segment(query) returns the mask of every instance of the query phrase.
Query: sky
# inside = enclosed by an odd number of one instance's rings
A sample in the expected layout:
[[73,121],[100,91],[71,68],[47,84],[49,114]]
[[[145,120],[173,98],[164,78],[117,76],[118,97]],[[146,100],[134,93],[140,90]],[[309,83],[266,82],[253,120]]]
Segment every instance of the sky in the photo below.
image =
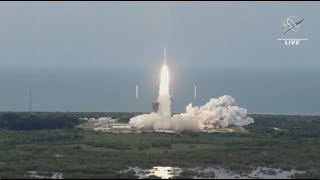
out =
[[[2,82],[10,85],[3,84],[0,100],[0,110],[20,110],[24,109],[27,96],[23,95],[24,98],[17,98],[17,94],[10,92],[10,87],[20,89],[19,83],[30,71],[38,76],[47,77],[46,72],[73,71],[115,71],[113,79],[109,77],[105,83],[114,85],[119,83],[119,78],[126,76],[130,77],[129,72],[143,74],[139,77],[149,76],[152,88],[157,86],[159,73],[163,57],[163,48],[167,47],[167,58],[173,81],[178,82],[174,77],[179,77],[181,82],[188,82],[193,73],[203,73],[201,77],[210,71],[221,70],[230,75],[236,69],[241,69],[245,72],[267,69],[269,73],[287,71],[300,73],[320,70],[319,32],[320,28],[320,2],[289,2],[284,2],[0,2],[0,69],[2,76]],[[283,36],[282,24],[287,16],[294,16],[305,19],[298,32],[289,32]],[[73,111],[98,111],[104,109],[97,105],[93,108],[95,101],[87,100],[88,106],[82,105],[86,102],[69,103],[74,106]],[[238,97],[249,108],[253,109],[257,112],[277,112],[276,108],[256,109],[257,101],[252,100],[246,101],[249,96],[243,96],[239,93]],[[43,111],[66,110],[65,105],[62,101],[55,104],[54,108],[45,104],[46,99],[43,93],[42,103],[38,102],[38,108]],[[310,40],[301,42],[299,46],[286,47],[277,38],[306,38]],[[133,108],[120,109],[127,99],[118,97],[120,104],[108,107],[112,111],[129,111]],[[313,74],[313,79],[305,87],[310,89],[318,90],[317,81]],[[148,110],[149,105],[154,95],[150,95],[145,101],[144,110]],[[135,76],[131,81],[134,90],[134,83],[147,80]],[[33,87],[47,80],[43,78],[42,82],[29,79]],[[285,112],[296,113],[298,108],[285,108]],[[224,87],[211,94],[207,91],[206,98],[212,97]],[[177,105],[179,110],[183,110],[186,100]],[[197,80],[189,81],[188,88],[193,86]],[[26,94],[31,87],[27,87],[19,94]],[[307,92],[301,90],[296,93],[302,96]],[[121,89],[127,89],[128,86],[116,86]],[[65,85],[57,83],[55,89]],[[209,73],[206,83],[211,83]],[[293,106],[290,101],[283,106]],[[122,91],[111,89],[114,94]],[[92,97],[96,92],[88,90]],[[61,90],[61,99],[66,99]],[[316,106],[320,105],[315,102],[309,106]],[[79,99],[80,95],[69,101]],[[14,96],[18,100],[10,100]],[[310,112],[320,112],[315,109]],[[258,82],[259,78],[251,81]],[[69,84],[64,86],[72,88]],[[12,73],[16,73],[13,79]],[[59,80],[64,79],[62,75]]]
[[[222,67],[320,67],[318,46],[320,23],[319,2],[0,2],[0,67],[20,67],[24,68],[35,67],[87,67],[114,67],[133,66],[142,67],[146,65],[153,66],[161,60],[164,46],[168,48],[168,58],[176,65],[207,67],[209,66]],[[299,47],[287,48],[275,39],[284,37],[281,30],[283,20],[289,16],[294,16],[305,19],[300,31],[287,33],[287,36],[307,38],[310,40]]]

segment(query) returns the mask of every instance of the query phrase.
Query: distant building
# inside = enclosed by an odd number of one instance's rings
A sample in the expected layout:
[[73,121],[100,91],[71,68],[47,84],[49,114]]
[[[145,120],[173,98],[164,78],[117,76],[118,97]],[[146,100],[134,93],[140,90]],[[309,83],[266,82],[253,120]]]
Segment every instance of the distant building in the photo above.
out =
[[113,122],[111,123],[116,122],[119,120],[117,119],[113,119],[110,117],[102,117],[98,118],[98,121],[101,123],[106,122],[104,123],[111,122],[109,123]]
[[107,131],[111,129],[107,126],[108,127],[100,127],[94,128],[94,130],[99,131]]
[[89,121],[89,119],[85,117],[83,118],[78,118],[81,120]]
[[97,119],[100,121],[105,121],[112,120],[112,118],[110,117],[101,117]]
[[94,118],[90,118],[89,121],[96,121],[98,120]]
[[114,129],[131,129],[132,128],[131,125],[127,124],[113,123],[112,125],[111,123],[111,128]]

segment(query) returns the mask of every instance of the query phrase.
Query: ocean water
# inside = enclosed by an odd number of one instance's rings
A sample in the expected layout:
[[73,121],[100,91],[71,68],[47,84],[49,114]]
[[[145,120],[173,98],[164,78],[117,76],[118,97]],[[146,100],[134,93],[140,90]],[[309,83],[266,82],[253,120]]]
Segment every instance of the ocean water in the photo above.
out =
[[[32,111],[82,111],[131,112],[136,110],[146,112],[152,111],[151,103],[156,100],[160,78],[160,68],[130,68],[125,68],[20,68],[2,68],[0,72],[0,111],[27,111],[29,104],[29,92],[32,88]],[[320,114],[320,69],[293,69],[267,68],[263,69],[249,68],[199,68],[191,67],[187,68],[175,66],[170,71],[170,85],[173,89],[172,111],[177,112],[185,111],[185,107],[191,102],[197,105],[202,105],[211,99],[223,95],[232,95],[236,100],[237,105],[247,109],[249,113],[303,114]],[[138,82],[139,86],[139,100],[135,102],[135,86]],[[193,91],[195,84],[197,88],[197,101],[193,100]]]

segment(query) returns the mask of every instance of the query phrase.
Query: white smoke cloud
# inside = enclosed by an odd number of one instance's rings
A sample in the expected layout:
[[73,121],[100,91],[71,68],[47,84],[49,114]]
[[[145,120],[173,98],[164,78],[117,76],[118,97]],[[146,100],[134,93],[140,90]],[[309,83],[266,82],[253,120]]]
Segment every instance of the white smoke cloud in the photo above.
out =
[[[232,96],[226,95],[220,97],[216,99],[214,98],[204,105],[200,107],[193,107],[191,103],[186,107],[186,113],[177,114],[172,117],[167,114],[163,115],[157,113],[145,114],[141,115],[131,118],[129,124],[134,127],[138,129],[169,129],[177,131],[189,130],[194,131],[198,129],[211,128],[224,128],[230,126],[244,126],[255,122],[251,117],[247,117],[247,110],[239,107],[235,105],[235,100]],[[169,105],[170,109],[170,103],[166,102],[165,104]]]
[[247,116],[247,110],[239,107],[235,105],[235,100],[232,96],[226,95],[220,97],[216,99],[214,98],[204,105],[199,108],[197,107],[192,107],[192,104],[189,104],[186,108],[186,112],[192,116],[198,121],[200,129],[202,129],[206,127],[211,128],[224,128],[232,125],[237,126],[244,126],[255,122],[253,119]]
[[187,113],[183,113],[181,114],[177,114],[172,117],[173,125],[172,129],[176,131],[190,130],[194,131],[198,129],[199,128],[199,124],[197,120],[191,115]]
[[154,129],[154,122],[159,121],[161,120],[161,116],[159,114],[152,112],[154,113],[148,114],[139,115],[130,119],[129,124],[133,127],[137,128],[138,129]]

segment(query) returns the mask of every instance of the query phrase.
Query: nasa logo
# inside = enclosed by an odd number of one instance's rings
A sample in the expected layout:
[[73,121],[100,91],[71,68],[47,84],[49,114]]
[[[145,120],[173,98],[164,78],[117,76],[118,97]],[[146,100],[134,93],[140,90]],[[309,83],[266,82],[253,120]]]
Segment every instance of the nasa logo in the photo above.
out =
[[[284,35],[289,32],[291,31],[296,32],[298,32],[301,27],[301,24],[304,20],[304,18],[302,19],[301,20],[293,16],[290,16],[285,19],[282,24],[282,29],[287,30],[282,34]],[[298,46],[300,43],[300,41],[307,40],[309,39],[303,38],[280,38],[276,40],[278,40],[282,41],[286,46],[291,46],[293,45]]]

